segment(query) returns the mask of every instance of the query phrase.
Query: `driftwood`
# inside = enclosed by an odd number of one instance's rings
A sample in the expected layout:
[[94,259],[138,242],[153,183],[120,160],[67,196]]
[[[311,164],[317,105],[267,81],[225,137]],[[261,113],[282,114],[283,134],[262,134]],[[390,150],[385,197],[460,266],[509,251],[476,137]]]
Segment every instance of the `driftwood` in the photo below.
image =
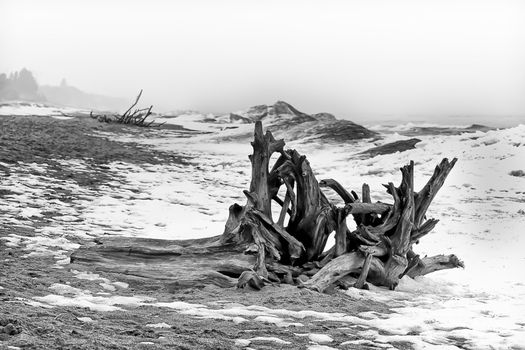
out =
[[160,123],[155,124],[155,120],[151,121],[146,119],[152,115],[153,104],[147,108],[138,109],[134,109],[138,103],[142,95],[143,90],[141,90],[137,96],[133,104],[122,114],[112,114],[108,115],[104,114],[94,114],[92,110],[90,113],[90,117],[97,120],[101,122],[110,123],[117,123],[122,124],[133,125],[142,127],[159,126],[165,123]]
[[[253,152],[251,156],[252,176],[249,190],[245,191],[246,201],[244,205],[234,204],[230,206],[228,218],[222,235],[201,240],[165,241],[125,238],[100,240],[96,245],[79,249],[72,256],[72,262],[88,264],[99,269],[148,278],[160,279],[182,287],[195,287],[210,284],[226,287],[234,286],[258,289],[269,283],[289,283],[323,292],[334,286],[348,286],[347,280],[354,278],[356,288],[367,288],[366,282],[395,289],[401,277],[413,278],[443,269],[463,267],[463,263],[454,255],[420,258],[413,250],[415,244],[435,227],[439,220],[426,218],[426,212],[457,160],[442,160],[425,186],[418,193],[414,189],[414,162],[401,168],[402,180],[398,188],[392,182],[385,186],[392,199],[391,203],[373,203],[368,185],[362,185],[361,198],[353,191],[348,191],[335,180],[327,179],[318,182],[306,157],[293,150],[284,150],[284,140],[275,140],[270,131],[263,133],[262,124],[258,121],[255,125]],[[323,191],[332,189],[344,200],[344,206],[337,206],[330,202]],[[327,239],[335,231],[335,246],[326,251]],[[356,221],[357,228],[351,232],[347,225],[347,219]],[[272,205],[278,205],[280,215],[272,216]],[[280,155],[273,164],[269,164],[273,153]],[[284,199],[278,196],[285,191]]]
[[235,244],[219,244],[217,236],[212,238],[181,240],[165,240],[141,238],[115,237],[96,238],[96,246],[82,247],[71,255],[71,264],[80,264],[90,267],[94,267],[98,271],[102,271],[122,274],[133,278],[160,281],[172,288],[204,287],[206,285],[211,284],[223,287],[232,287],[236,285],[237,279],[243,271],[250,270],[255,260],[252,256],[244,254]]

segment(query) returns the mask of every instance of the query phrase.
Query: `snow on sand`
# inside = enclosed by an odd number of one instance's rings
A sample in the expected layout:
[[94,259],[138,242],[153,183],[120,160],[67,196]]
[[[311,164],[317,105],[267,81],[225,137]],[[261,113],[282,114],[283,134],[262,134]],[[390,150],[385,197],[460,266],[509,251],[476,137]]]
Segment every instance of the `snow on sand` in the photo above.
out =
[[[374,288],[370,291],[351,290],[347,292],[351,297],[390,302],[393,312],[389,314],[364,313],[357,316],[309,311],[295,311],[246,305],[199,305],[180,301],[160,302],[149,297],[117,295],[126,285],[93,275],[76,274],[78,278],[94,279],[110,296],[61,284],[52,285],[49,295],[24,301],[47,306],[81,306],[100,311],[109,311],[146,305],[170,309],[191,317],[209,318],[241,323],[247,320],[300,329],[307,322],[335,321],[341,323],[341,328],[360,339],[347,341],[348,346],[373,345],[377,348],[388,348],[397,342],[408,342],[418,349],[525,349],[525,276],[521,271],[525,261],[525,237],[522,229],[525,225],[525,178],[509,175],[512,171],[525,170],[525,125],[507,129],[455,135],[435,135],[417,136],[422,140],[414,150],[364,159],[357,154],[372,146],[367,140],[351,144],[329,145],[292,143],[291,146],[306,154],[318,178],[335,178],[349,189],[358,189],[365,180],[370,185],[373,200],[390,201],[380,185],[389,181],[400,182],[399,167],[412,159],[416,161],[416,188],[420,188],[432,173],[434,166],[444,157],[459,157],[458,162],[429,210],[429,216],[441,220],[434,232],[415,248],[420,255],[455,253],[466,262],[465,270],[444,271],[414,280],[404,278],[395,292]],[[7,246],[19,246],[26,250],[28,256],[43,254],[54,256],[59,268],[66,262],[68,254],[79,246],[74,238],[100,237],[104,233],[174,239],[204,237],[221,233],[230,203],[243,202],[242,193],[249,180],[248,146],[216,141],[211,135],[195,135],[196,144],[167,132],[157,138],[137,140],[166,151],[170,150],[194,157],[189,165],[136,165],[119,162],[110,163],[108,171],[125,175],[125,181],[103,189],[103,194],[80,187],[72,181],[54,179],[46,174],[46,165],[18,163],[16,172],[0,184],[0,190],[9,191],[0,203],[4,221],[20,227],[30,227],[31,219],[49,215],[42,208],[49,208],[61,214],[51,217],[47,225],[36,228],[33,236],[10,234],[3,238]],[[64,186],[78,195],[72,201],[42,200],[54,186]],[[312,349],[347,346],[330,342],[327,334],[308,334]],[[252,337],[238,342],[239,347],[281,340]],[[404,138],[400,135],[392,134],[378,144]],[[83,160],[71,160],[70,166],[83,168]],[[111,138],[127,141],[125,137],[115,134]],[[1,163],[9,169],[13,164]]]

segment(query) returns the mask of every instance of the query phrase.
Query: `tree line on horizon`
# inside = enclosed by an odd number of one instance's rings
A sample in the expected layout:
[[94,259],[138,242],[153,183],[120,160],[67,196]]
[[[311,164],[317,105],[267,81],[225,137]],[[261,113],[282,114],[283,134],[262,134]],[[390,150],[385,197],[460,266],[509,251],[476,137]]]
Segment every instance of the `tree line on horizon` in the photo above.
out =
[[100,110],[108,110],[112,111],[121,109],[127,105],[127,100],[100,95],[87,93],[73,86],[68,85],[64,78],[59,85],[39,85],[32,72],[23,67],[20,71],[13,72],[8,75],[5,73],[0,73],[0,101],[14,101],[45,102],[55,105],[82,108]]
[[25,68],[23,68],[19,71],[12,72],[8,75],[5,73],[0,73],[0,100],[19,100],[40,101],[44,101],[46,100],[45,96],[39,93],[39,86],[32,72]]

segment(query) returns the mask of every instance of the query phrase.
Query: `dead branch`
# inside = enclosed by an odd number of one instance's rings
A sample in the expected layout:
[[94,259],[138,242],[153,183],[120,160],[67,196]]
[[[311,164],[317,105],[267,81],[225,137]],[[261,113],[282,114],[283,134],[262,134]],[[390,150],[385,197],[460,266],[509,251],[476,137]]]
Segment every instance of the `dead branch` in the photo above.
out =
[[93,111],[90,112],[90,117],[99,121],[99,122],[114,123],[130,125],[133,125],[141,127],[160,126],[165,123],[157,123],[156,125],[154,120],[146,120],[153,114],[152,111],[153,105],[146,108],[136,109],[132,112],[133,108],[137,105],[142,95],[143,91],[141,89],[135,100],[132,104],[124,113],[119,115],[115,114],[111,115],[102,114],[98,115],[93,113]]

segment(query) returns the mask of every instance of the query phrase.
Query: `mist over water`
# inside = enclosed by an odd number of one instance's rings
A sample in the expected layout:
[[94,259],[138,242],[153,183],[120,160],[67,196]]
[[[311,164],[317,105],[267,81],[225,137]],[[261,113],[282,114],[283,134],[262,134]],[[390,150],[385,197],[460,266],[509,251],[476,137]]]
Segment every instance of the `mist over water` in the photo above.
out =
[[411,0],[395,1],[266,1],[236,0],[214,1],[74,1],[55,0],[43,2],[6,0],[0,4],[0,72],[8,73],[25,67],[34,72],[39,83],[57,85],[65,77],[69,84],[91,93],[131,99],[143,88],[145,103],[154,104],[158,111],[189,109],[215,113],[230,112],[283,99],[307,113],[330,112],[340,118],[351,119],[361,123],[405,120],[435,122],[457,121],[461,123],[518,124],[525,116],[525,3],[518,1],[473,0],[420,2]]

